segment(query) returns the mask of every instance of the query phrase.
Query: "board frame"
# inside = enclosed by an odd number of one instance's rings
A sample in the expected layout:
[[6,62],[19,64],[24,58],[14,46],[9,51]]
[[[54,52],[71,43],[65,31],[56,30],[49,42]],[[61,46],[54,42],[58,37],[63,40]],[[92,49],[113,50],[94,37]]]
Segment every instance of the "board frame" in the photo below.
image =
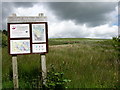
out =
[[[48,23],[46,22],[24,22],[22,23],[7,23],[8,31],[8,53],[11,55],[22,55],[35,54],[44,54],[48,53]],[[29,26],[30,32],[29,30],[30,34],[30,37],[22,38],[24,37],[20,38],[10,38],[10,25],[12,25],[13,24],[29,24]],[[30,40],[30,53],[23,53],[11,54],[10,51],[11,53],[10,49],[11,51],[10,46],[11,48],[10,44],[10,40]],[[46,36],[46,42],[32,43],[32,24],[45,24],[45,31],[46,33],[45,32]],[[32,48],[32,44],[46,44],[46,52],[38,52],[40,53],[36,52],[38,53],[33,53]]]

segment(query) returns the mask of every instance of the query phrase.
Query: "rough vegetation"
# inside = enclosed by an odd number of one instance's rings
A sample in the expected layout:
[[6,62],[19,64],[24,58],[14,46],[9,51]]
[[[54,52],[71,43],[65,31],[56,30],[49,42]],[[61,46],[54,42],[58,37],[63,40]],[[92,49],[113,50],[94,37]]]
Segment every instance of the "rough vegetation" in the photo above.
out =
[[[62,83],[59,86],[63,84],[64,87],[73,88],[120,88],[119,85],[120,85],[118,77],[120,63],[119,62],[119,55],[120,57],[119,50],[120,50],[119,46],[120,44],[118,39],[108,40],[100,39],[70,38],[64,38],[60,39],[49,39],[49,52],[46,56],[47,60],[47,69],[49,74],[47,78],[51,81],[48,81],[47,87],[54,88],[55,84],[57,87],[57,84]],[[41,88],[41,79],[40,59],[40,55],[36,54],[32,55],[18,55],[18,62],[19,82],[19,87],[22,88]],[[4,46],[2,48],[2,72],[3,88],[13,88],[12,77],[12,70],[11,57],[8,53],[7,41],[6,34],[3,34],[3,38],[2,42]],[[51,64],[54,65],[55,72],[51,71]],[[53,79],[61,79],[54,82],[52,82],[51,77]],[[63,83],[65,82],[70,82],[68,83]],[[58,76],[58,77],[55,76],[59,75]],[[62,77],[59,76],[61,75]]]

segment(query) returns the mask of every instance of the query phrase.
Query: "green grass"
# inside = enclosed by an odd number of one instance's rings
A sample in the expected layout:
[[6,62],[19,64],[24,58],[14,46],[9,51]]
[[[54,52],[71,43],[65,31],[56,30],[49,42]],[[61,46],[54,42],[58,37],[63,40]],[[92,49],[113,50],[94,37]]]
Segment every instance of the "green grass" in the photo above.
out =
[[[62,39],[49,39],[49,52],[50,53],[46,54],[47,64],[47,71],[48,69],[49,71],[51,63],[52,65],[53,63],[57,71],[64,72],[64,77],[72,80],[71,81],[71,82],[66,85],[70,88],[114,88],[119,86],[117,86],[118,80],[118,62],[117,64],[118,56],[118,51],[115,50],[113,46],[114,42],[111,40],[104,40],[84,39],[74,38],[72,39],[64,38]],[[19,83],[20,88],[32,88],[32,84],[33,82],[37,77],[37,76],[41,74],[39,72],[41,71],[40,66],[40,55],[36,54],[32,55],[19,55],[18,58],[19,81]],[[3,88],[11,88],[13,87],[12,80],[12,72],[11,57],[12,56],[8,55],[7,48],[6,46],[4,49],[3,47],[3,55],[2,53],[3,60],[2,58],[3,63],[2,64],[3,70],[2,76],[3,74]]]
[[[49,39],[49,45],[57,45],[70,44],[75,44],[88,43],[86,44],[92,43],[93,44],[94,42],[98,42],[101,41],[99,42],[104,41],[105,42],[106,40],[108,44],[108,42],[112,40],[108,39],[99,39],[85,38],[52,38],[54,39]],[[112,42],[110,42],[110,43],[111,43]]]

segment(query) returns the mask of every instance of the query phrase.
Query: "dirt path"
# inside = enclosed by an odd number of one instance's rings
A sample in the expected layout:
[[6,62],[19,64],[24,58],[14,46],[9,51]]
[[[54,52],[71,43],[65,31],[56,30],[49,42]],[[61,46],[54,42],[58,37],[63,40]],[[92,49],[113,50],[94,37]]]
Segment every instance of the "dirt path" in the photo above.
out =
[[53,48],[57,48],[60,47],[58,48],[65,47],[72,47],[76,45],[68,44],[67,45],[65,44],[61,45],[53,45],[48,47],[52,48],[55,47]]

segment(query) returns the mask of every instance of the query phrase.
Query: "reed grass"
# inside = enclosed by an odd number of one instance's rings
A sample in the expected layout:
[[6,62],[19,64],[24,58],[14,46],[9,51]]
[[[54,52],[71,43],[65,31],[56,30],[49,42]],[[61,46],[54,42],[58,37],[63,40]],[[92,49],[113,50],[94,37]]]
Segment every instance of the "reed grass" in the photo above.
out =
[[[63,72],[65,73],[65,77],[71,80],[71,82],[67,84],[67,87],[72,88],[115,88],[119,86],[117,86],[118,78],[118,62],[117,64],[118,56],[117,56],[119,52],[114,49],[112,40],[95,40],[94,42],[94,39],[80,39],[76,38],[78,39],[50,39],[49,42],[49,52],[50,53],[46,54],[47,64],[47,69],[49,72],[50,66],[52,63],[58,71]],[[23,88],[30,88],[32,80],[37,77],[40,73],[39,73],[41,69],[40,68],[40,55],[36,54],[32,55],[19,55],[18,58],[19,81],[20,87]],[[2,72],[3,84],[3,88],[9,88],[13,87],[12,80],[12,72],[11,57],[8,53],[7,51],[7,47],[4,47],[2,53]]]

